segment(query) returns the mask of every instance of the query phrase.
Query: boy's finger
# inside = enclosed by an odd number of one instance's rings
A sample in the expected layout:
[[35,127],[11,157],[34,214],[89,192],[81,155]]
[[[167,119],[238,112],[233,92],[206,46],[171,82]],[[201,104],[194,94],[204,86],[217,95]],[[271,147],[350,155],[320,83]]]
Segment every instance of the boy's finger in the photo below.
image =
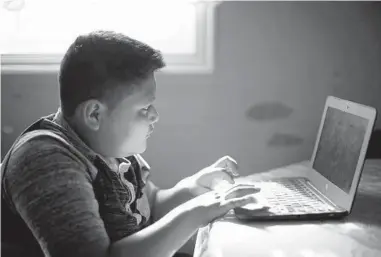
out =
[[238,177],[239,175],[239,174],[236,168],[231,167],[231,165],[226,165],[229,166],[225,168],[227,169],[225,169],[227,173],[228,173],[233,177]]
[[257,199],[255,197],[251,196],[246,196],[244,197],[236,198],[226,201],[226,206],[229,210],[235,208],[244,206],[248,204],[257,203]]
[[219,171],[221,172],[220,176],[221,174],[221,180],[225,180],[229,182],[230,184],[234,184],[235,183],[234,179],[234,175],[231,172],[231,171],[225,168],[223,168]]
[[228,156],[225,156],[221,158],[216,162],[217,166],[221,167],[221,166],[225,168],[231,172],[233,176],[237,176],[239,175],[237,171],[238,169],[238,164],[232,157]]
[[216,167],[217,168],[213,168],[213,177],[214,177],[213,181],[215,181],[212,183],[217,183],[217,184],[221,182],[222,181],[226,181],[230,183],[230,184],[234,184],[235,183],[233,175],[230,173],[224,168]]
[[225,199],[239,198],[242,197],[249,195],[252,195],[257,193],[260,192],[260,189],[252,186],[237,186],[230,189],[226,192],[225,193]]
[[230,173],[234,176],[239,176],[238,171],[238,165],[236,161],[229,156],[227,156],[225,162],[225,166]]

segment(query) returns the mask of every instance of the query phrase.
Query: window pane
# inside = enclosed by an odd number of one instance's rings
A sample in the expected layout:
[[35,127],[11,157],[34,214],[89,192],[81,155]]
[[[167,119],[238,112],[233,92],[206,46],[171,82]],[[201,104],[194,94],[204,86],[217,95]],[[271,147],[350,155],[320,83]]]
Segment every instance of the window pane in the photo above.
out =
[[100,29],[117,31],[147,43],[160,50],[165,54],[192,54],[196,52],[196,10],[195,5],[188,1],[164,1],[155,0],[151,1],[91,0],[65,0],[61,1],[43,0],[27,0],[21,11],[11,11],[1,8],[0,18],[1,52],[10,54],[25,53],[36,53],[40,54],[63,53],[78,34]]

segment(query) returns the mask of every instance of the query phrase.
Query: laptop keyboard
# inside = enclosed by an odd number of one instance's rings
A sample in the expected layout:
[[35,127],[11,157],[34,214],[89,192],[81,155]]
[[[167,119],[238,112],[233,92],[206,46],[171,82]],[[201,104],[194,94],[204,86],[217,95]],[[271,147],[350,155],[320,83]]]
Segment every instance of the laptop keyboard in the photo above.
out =
[[[334,211],[336,209],[331,204],[320,199],[306,184],[304,179],[288,179],[290,180],[274,181],[261,181],[256,183],[257,186],[261,187],[261,194],[265,197],[266,205],[270,206],[270,212],[281,214],[293,214],[318,213]],[[262,187],[261,183],[264,183]]]

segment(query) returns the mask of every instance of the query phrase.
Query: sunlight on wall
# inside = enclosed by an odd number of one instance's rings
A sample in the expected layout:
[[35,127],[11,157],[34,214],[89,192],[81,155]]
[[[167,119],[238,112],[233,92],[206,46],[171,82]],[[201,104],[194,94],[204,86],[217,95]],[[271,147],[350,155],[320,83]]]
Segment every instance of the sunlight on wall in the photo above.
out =
[[0,49],[2,53],[62,53],[78,34],[100,29],[118,31],[149,44],[165,53],[172,54],[193,54],[196,50],[195,39],[196,29],[196,14],[195,1],[176,0],[155,1],[151,0],[137,1],[128,1],[114,0],[110,1],[98,0],[70,0],[60,1],[38,0],[19,0],[15,1],[3,0],[2,8],[0,8],[0,24],[7,24],[0,27],[0,33],[2,37],[0,43]]

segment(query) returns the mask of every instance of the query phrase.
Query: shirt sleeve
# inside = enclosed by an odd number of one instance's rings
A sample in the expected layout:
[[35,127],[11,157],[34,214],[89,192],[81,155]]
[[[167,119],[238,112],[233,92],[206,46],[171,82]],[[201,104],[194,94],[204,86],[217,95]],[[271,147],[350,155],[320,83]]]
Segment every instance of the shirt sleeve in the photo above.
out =
[[54,139],[47,138],[30,140],[24,144],[12,154],[8,164],[7,172],[4,178],[7,191],[17,211],[35,236],[46,256],[53,257],[103,257],[108,255],[110,240],[105,229],[103,221],[100,217],[98,205],[86,166],[78,160],[76,156]]

